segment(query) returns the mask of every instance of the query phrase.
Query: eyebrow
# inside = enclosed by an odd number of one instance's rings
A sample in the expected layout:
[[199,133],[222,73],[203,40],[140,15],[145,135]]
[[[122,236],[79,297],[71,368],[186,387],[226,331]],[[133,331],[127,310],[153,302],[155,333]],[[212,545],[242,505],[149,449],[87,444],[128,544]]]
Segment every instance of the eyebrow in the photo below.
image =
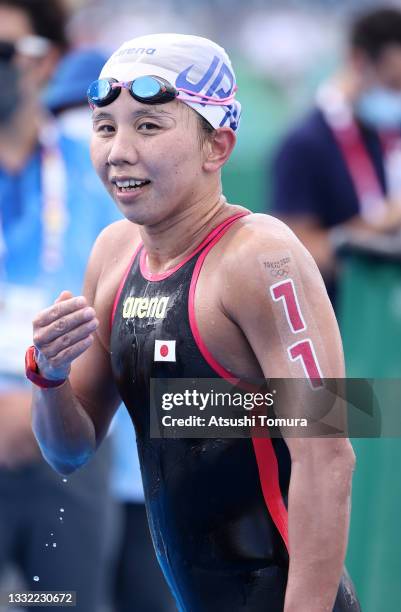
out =
[[[169,116],[173,116],[169,112],[161,109],[151,108],[139,109],[135,111],[131,114],[132,118],[135,118],[143,116],[158,116],[162,114]],[[113,120],[114,116],[110,113],[102,111],[97,113],[95,109],[92,116],[93,121],[109,120]]]

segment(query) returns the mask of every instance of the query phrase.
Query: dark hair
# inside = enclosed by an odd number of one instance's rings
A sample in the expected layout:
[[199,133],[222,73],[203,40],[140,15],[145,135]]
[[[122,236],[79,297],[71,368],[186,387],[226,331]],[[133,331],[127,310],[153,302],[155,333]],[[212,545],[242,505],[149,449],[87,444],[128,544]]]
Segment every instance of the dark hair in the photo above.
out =
[[361,14],[355,20],[351,28],[350,35],[350,44],[352,48],[361,50],[373,60],[378,60],[385,47],[394,44],[401,45],[401,11],[396,8],[387,7],[374,10],[370,12]]
[[200,144],[202,145],[209,136],[214,133],[215,129],[209,122],[207,119],[198,113],[197,113],[199,132]]
[[37,35],[48,39],[62,50],[66,50],[68,46],[68,42],[66,34],[66,26],[68,18],[68,12],[62,0],[0,0],[0,6],[13,8],[24,12],[30,20],[33,30]]

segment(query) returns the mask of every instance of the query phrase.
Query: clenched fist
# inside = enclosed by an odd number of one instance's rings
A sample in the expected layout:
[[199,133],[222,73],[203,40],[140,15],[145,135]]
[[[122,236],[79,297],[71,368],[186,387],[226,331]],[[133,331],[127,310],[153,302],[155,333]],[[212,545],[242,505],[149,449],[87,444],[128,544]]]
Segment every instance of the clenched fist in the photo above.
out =
[[33,339],[37,352],[36,359],[41,375],[47,379],[56,380],[67,378],[69,374],[72,361],[85,351],[93,342],[93,333],[97,328],[99,323],[96,317],[95,310],[87,305],[86,298],[82,296],[74,297],[70,291],[63,291],[52,306],[40,312],[33,322]]

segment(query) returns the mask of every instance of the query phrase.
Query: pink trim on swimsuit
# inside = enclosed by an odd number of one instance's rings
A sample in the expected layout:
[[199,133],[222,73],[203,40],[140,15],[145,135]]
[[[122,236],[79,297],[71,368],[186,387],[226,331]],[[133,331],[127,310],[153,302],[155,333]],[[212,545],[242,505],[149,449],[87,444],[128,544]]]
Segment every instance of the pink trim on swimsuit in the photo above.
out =
[[245,213],[241,212],[226,219],[218,226],[212,230],[195,250],[193,251],[174,267],[160,273],[152,273],[147,266],[147,254],[143,248],[140,257],[140,270],[142,275],[146,280],[153,281],[158,281],[166,279],[173,274],[184,265],[206,245],[209,241],[213,240],[226,225],[228,225],[235,220],[250,213]]
[[[213,233],[209,235],[209,242],[199,257],[195,266],[189,290],[188,309],[190,328],[196,344],[205,360],[218,375],[223,378],[233,380],[239,380],[219,363],[217,361],[209,351],[200,334],[195,315],[195,306],[194,308],[196,286],[202,266],[207,255],[213,247],[231,227],[234,222],[250,213],[241,213],[226,220],[216,228]],[[201,247],[204,247],[205,240]]]
[[280,486],[278,464],[277,459],[272,442],[271,438],[252,438],[253,446],[256,458],[262,492],[269,512],[289,552],[288,519],[288,511],[285,505]]
[[[289,546],[288,537],[288,512],[284,502],[279,482],[279,475],[277,458],[270,438],[253,438],[252,440],[259,476],[260,484],[267,509],[288,550]],[[230,223],[216,229],[214,237],[209,243],[200,256],[196,264],[191,282],[189,293],[188,307],[190,326],[195,342],[204,359],[215,372],[222,378],[231,380],[234,384],[240,380],[234,376],[215,359],[202,339],[195,317],[195,293],[197,283],[202,266],[207,255],[213,247],[240,216],[231,217]],[[242,381],[240,386],[244,386]]]

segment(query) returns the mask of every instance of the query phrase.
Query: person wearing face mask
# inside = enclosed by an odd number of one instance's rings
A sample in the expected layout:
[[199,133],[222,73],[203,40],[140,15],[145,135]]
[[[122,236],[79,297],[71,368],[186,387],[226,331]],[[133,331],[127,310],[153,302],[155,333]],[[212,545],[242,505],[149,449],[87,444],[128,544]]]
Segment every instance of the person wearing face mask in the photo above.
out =
[[67,52],[59,63],[53,76],[43,94],[42,99],[46,107],[56,119],[58,129],[61,134],[74,141],[81,141],[88,148],[92,130],[91,114],[87,102],[86,91],[88,86],[105,62],[105,57],[100,49],[93,47],[75,48]]
[[272,166],[272,211],[288,223],[315,258],[324,277],[331,299],[335,303],[337,270],[335,252],[338,237],[345,230],[350,235],[378,236],[392,234],[401,228],[401,13],[398,8],[380,8],[358,16],[350,27],[347,58],[342,70],[318,89],[314,108],[284,137],[275,154]]
[[[81,474],[64,480],[45,463],[33,434],[30,419],[30,394],[24,379],[23,357],[36,304],[44,303],[68,281],[79,291],[90,246],[104,226],[116,219],[116,214],[93,172],[87,147],[62,135],[43,107],[42,93],[68,46],[65,32],[67,17],[61,1],[52,0],[50,9],[48,0],[0,0],[0,78],[3,85],[0,100],[0,581],[0,592],[7,592],[9,568],[18,569],[19,590],[77,591],[77,611],[95,612],[103,597],[107,566],[109,527],[114,507],[109,486],[110,445],[106,443],[102,453]],[[87,89],[84,83],[82,97]]]

